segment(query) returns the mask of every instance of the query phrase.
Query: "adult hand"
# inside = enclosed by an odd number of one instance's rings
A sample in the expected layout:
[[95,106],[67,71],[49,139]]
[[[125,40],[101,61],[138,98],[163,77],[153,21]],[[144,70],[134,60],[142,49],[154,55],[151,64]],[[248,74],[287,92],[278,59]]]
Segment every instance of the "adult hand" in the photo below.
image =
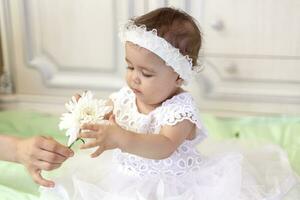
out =
[[54,187],[54,182],[46,179],[41,176],[41,170],[45,170],[47,171],[52,170],[57,168],[68,158],[74,155],[74,152],[70,149],[54,140],[53,138],[41,136],[36,136],[31,138],[18,140],[17,145],[17,161],[25,166],[36,183],[46,187]]

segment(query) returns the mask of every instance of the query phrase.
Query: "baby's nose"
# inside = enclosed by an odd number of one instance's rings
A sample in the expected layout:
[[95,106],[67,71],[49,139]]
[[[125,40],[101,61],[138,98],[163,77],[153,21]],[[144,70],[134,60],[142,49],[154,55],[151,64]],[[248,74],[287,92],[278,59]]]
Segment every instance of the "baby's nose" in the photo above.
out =
[[135,84],[140,84],[141,81],[139,75],[140,75],[138,71],[134,71],[133,74],[132,79]]

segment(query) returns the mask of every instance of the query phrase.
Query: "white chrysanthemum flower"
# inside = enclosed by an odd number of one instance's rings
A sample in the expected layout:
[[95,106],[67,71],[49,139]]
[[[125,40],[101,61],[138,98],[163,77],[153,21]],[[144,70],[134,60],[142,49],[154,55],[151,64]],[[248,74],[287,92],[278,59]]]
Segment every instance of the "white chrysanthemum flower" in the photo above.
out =
[[101,123],[99,124],[106,123],[106,121],[104,118],[106,114],[112,111],[112,106],[106,106],[106,100],[101,100],[94,99],[91,91],[86,91],[77,102],[74,96],[65,106],[69,113],[62,114],[61,121],[59,124],[60,131],[61,130],[67,129],[66,135],[69,136],[68,145],[69,146],[77,139],[80,131],[80,126],[86,123],[94,123],[92,124]]

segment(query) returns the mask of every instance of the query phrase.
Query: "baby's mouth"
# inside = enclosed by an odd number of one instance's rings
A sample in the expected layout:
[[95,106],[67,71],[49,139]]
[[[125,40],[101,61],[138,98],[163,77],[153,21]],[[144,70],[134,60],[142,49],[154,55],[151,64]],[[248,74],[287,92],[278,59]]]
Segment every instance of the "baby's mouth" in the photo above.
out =
[[137,94],[141,94],[142,92],[134,87],[134,86],[129,85],[130,90],[131,89],[133,93]]
[[140,94],[142,92],[136,89],[132,89],[135,94]]

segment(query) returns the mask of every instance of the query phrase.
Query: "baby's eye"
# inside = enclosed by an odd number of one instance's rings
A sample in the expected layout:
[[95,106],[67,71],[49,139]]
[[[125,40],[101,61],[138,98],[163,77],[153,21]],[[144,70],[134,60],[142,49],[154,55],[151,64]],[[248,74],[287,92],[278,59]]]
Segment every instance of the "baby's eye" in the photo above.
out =
[[142,75],[145,77],[149,78],[153,76],[153,75],[142,72]]
[[130,66],[127,66],[128,71],[129,70],[133,70],[134,68]]

